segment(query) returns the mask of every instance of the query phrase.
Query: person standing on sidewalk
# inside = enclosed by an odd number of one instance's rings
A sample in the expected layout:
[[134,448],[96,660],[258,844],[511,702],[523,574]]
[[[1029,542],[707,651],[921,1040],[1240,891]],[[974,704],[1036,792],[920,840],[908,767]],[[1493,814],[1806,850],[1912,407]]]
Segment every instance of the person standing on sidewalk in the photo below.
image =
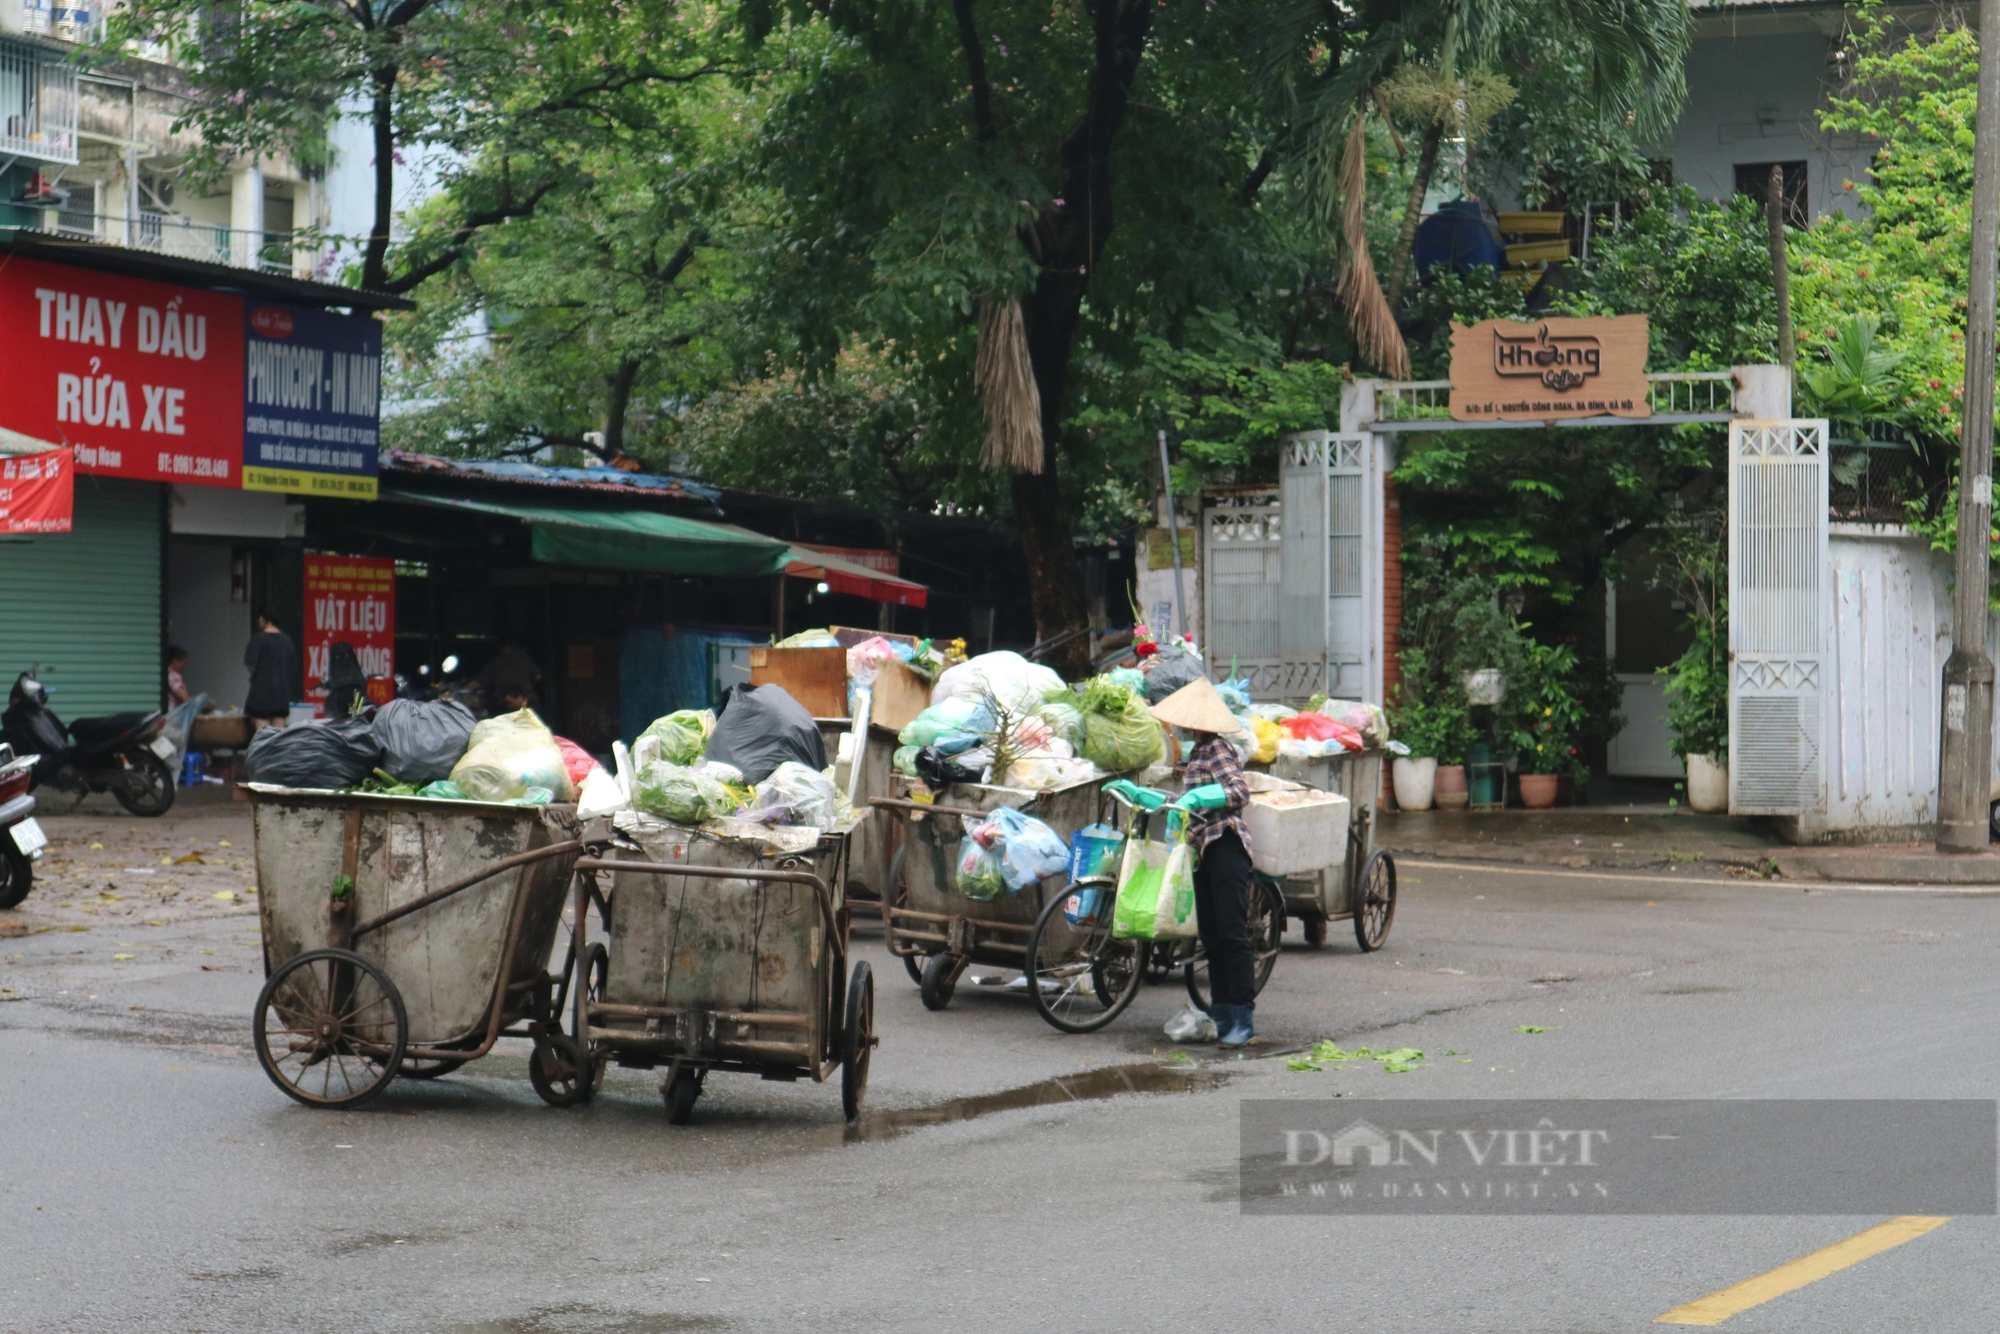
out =
[[254,632],[246,647],[244,661],[250,676],[250,685],[243,711],[259,726],[284,726],[292,703],[302,696],[302,670],[297,651],[289,637],[281,631],[266,608],[258,610],[254,623]]
[[1241,813],[1250,796],[1240,756],[1227,737],[1241,732],[1241,726],[1208,679],[1201,677],[1163,699],[1150,710],[1159,721],[1194,733],[1196,744],[1181,773],[1189,811],[1188,843],[1197,860],[1193,876],[1198,930],[1206,953],[1212,991],[1210,1008],[1222,1047],[1241,1047],[1254,1039],[1255,959],[1247,928],[1251,886],[1250,836]]

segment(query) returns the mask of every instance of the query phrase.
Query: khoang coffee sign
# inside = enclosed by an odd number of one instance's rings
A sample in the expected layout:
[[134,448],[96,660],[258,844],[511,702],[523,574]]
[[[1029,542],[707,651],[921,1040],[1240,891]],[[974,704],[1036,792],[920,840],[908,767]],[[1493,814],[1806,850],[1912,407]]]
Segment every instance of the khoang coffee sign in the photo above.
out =
[[1528,323],[1496,319],[1452,328],[1450,411],[1454,421],[1531,421],[1600,416],[1643,418],[1651,416],[1645,369],[1649,333],[1647,316],[1555,317]]

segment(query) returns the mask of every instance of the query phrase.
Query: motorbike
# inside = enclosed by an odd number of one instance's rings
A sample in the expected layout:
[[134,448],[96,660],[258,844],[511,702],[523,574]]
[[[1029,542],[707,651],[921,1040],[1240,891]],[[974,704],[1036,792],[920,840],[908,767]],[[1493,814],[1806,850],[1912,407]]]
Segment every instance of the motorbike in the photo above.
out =
[[48,787],[74,795],[78,802],[91,793],[108,792],[130,814],[146,817],[162,816],[172,805],[175,797],[174,742],[164,734],[166,714],[134,712],[78,719],[65,726],[48,707],[48,693],[31,668],[16,679],[9,696],[9,706],[0,717],[0,735],[18,754],[33,753],[39,756],[31,771],[30,789]]
[[0,909],[11,909],[23,901],[32,888],[34,862],[40,858],[48,840],[32,815],[37,802],[28,790],[39,755],[15,755],[11,746],[0,742]]

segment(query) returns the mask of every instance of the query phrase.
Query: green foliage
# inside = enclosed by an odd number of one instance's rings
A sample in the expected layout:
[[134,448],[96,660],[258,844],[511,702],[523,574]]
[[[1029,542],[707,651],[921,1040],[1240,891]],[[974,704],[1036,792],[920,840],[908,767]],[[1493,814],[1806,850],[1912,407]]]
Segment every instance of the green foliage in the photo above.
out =
[[1537,774],[1572,774],[1579,784],[1588,780],[1589,770],[1578,751],[1588,723],[1577,650],[1567,644],[1545,645],[1527,640],[1524,670],[1509,679],[1509,695],[1503,706],[1513,711],[1515,718],[1508,738],[1530,772]]
[[1672,753],[1681,760],[1692,754],[1709,755],[1719,763],[1727,763],[1729,744],[1728,703],[1728,663],[1726,642],[1718,642],[1716,622],[1698,618],[1694,623],[1694,641],[1673,665],[1658,670],[1667,678],[1668,726],[1673,735]]
[[[1474,736],[1463,690],[1433,689],[1425,700],[1406,698],[1391,711],[1392,735],[1408,746],[1413,757],[1433,757],[1441,764],[1460,764]],[[1426,666],[1419,651],[1407,650],[1399,657],[1405,672],[1423,672]]]
[[1658,670],[1665,680],[1673,754],[1683,759],[1690,754],[1706,754],[1726,763],[1728,748],[1728,661],[1726,513],[1722,493],[1716,487],[1707,500],[1679,504],[1651,535],[1656,562],[1652,586],[1672,591],[1676,601],[1688,609],[1688,627],[1694,632],[1691,645],[1674,664]]
[[1876,340],[1880,322],[1870,314],[1856,313],[1840,323],[1822,349],[1823,361],[1802,363],[1797,374],[1806,415],[1824,416],[1860,436],[1870,421],[1892,420],[1903,415],[1895,400],[1898,369],[1904,359],[1901,353],[1889,350]]

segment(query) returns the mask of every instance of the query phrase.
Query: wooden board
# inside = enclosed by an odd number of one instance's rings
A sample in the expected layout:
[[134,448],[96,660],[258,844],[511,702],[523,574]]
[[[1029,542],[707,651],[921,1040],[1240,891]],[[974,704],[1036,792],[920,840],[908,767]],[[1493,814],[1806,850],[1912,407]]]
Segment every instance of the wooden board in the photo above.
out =
[[1559,238],[1554,240],[1536,241],[1509,244],[1505,248],[1507,264],[1513,267],[1524,267],[1535,264],[1564,262],[1570,258],[1569,241]]
[[792,648],[758,647],[752,649],[750,657],[750,685],[776,684],[783,688],[814,717],[848,717],[846,651],[836,646],[820,648]]
[[1549,318],[1528,324],[1498,319],[1452,328],[1450,416],[1459,421],[1537,421],[1605,415],[1637,419],[1652,416],[1645,373],[1649,331],[1645,315],[1583,318]]
[[1559,211],[1502,211],[1497,214],[1499,229],[1504,234],[1527,235],[1560,235],[1563,229],[1565,214]]

